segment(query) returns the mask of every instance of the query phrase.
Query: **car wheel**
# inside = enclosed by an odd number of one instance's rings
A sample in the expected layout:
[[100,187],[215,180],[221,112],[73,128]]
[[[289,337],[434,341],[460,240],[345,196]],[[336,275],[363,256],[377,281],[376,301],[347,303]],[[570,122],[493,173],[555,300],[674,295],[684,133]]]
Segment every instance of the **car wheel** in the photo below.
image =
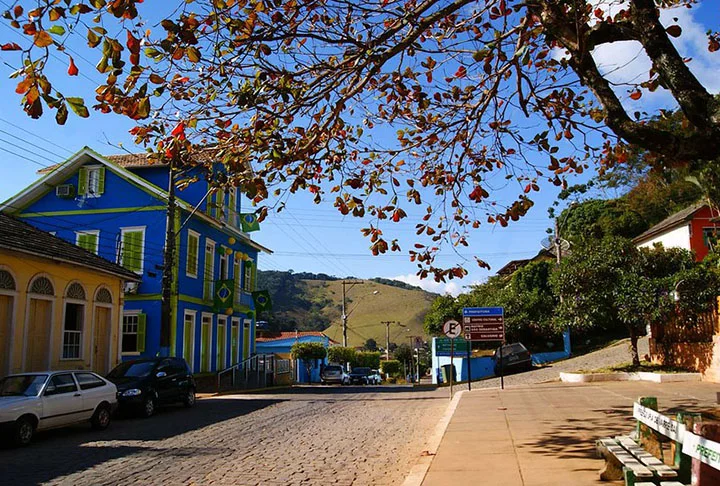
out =
[[149,397],[143,402],[142,415],[145,417],[150,417],[154,415],[156,406],[155,402],[155,398]]
[[98,430],[104,430],[109,426],[111,418],[111,412],[110,407],[106,404],[100,404],[96,410],[91,419],[91,425],[93,429]]
[[189,408],[194,406],[196,402],[196,398],[195,391],[193,388],[189,388],[187,391],[185,396],[183,400],[183,403],[185,407]]
[[35,430],[35,424],[30,418],[26,417],[22,417],[17,420],[15,424],[15,428],[13,436],[13,441],[16,445],[20,446],[24,446],[28,445],[31,441],[33,437]]

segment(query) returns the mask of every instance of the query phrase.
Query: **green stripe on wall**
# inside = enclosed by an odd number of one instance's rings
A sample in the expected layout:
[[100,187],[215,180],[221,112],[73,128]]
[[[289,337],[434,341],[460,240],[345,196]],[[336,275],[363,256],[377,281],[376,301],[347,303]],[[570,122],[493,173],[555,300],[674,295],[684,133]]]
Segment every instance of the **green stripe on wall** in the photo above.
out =
[[161,294],[141,294],[137,295],[131,294],[125,294],[124,300],[129,301],[146,301],[161,300]]
[[24,217],[38,217],[51,216],[74,215],[99,214],[118,213],[148,211],[165,211],[167,206],[144,206],[142,207],[112,208],[102,209],[83,210],[61,211],[36,212],[34,213],[21,213],[17,216]]

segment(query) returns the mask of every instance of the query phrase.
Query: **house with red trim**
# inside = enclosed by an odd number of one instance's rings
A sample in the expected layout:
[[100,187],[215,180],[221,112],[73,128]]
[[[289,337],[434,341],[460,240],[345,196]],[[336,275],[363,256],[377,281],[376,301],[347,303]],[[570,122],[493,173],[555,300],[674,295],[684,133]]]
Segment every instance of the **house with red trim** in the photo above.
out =
[[651,248],[659,242],[665,248],[681,248],[689,250],[694,253],[696,261],[702,261],[711,249],[717,244],[720,233],[720,213],[704,203],[697,203],[672,215],[652,227],[632,240],[638,248]]

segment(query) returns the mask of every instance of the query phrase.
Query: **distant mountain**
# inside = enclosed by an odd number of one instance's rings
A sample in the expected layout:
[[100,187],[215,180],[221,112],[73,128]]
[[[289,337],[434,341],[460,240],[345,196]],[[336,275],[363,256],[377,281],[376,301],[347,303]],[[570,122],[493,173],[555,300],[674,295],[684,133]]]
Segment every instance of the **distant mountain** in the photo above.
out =
[[[399,344],[408,341],[409,336],[423,336],[423,319],[437,295],[402,282],[376,277],[355,285],[346,284],[346,310],[348,326],[348,343],[352,346],[362,346],[369,337],[384,347],[386,342],[386,326],[382,321],[395,321],[401,324],[390,324],[390,341]],[[260,314],[259,320],[266,320],[272,330],[317,330],[326,332],[330,338],[342,343],[342,279],[321,274],[299,273],[276,271],[258,271],[257,289],[268,289],[272,300],[272,312]]]

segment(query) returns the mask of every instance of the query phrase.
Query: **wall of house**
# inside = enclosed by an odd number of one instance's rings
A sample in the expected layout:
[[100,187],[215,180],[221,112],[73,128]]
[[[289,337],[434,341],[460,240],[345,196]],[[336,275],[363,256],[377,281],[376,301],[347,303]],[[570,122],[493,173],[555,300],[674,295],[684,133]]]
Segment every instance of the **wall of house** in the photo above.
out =
[[[120,278],[91,270],[80,266],[54,262],[50,260],[21,253],[0,250],[0,269],[8,271],[14,276],[16,289],[14,292],[1,292],[12,297],[12,314],[10,339],[1,345],[8,346],[10,357],[10,370],[0,370],[0,374],[28,371],[26,367],[27,360],[28,322],[31,312],[28,290],[35,277],[43,276],[49,279],[53,287],[53,295],[39,297],[51,303],[51,322],[49,332],[49,348],[47,352],[48,369],[90,369],[104,374],[119,362],[119,347],[120,317],[122,313],[122,283]],[[63,329],[66,301],[65,294],[67,287],[74,282],[81,283],[87,297],[84,303],[83,322],[81,341],[81,355],[79,359],[62,359]],[[110,324],[106,363],[99,363],[95,361],[94,347],[96,327],[94,323],[98,307],[103,305],[95,301],[96,293],[101,288],[106,288],[112,297],[112,303],[110,307]]]
[[690,224],[690,245],[696,256],[696,261],[700,261],[707,256],[709,249],[704,239],[704,229],[709,228],[716,228],[720,229],[720,225],[710,221],[713,215],[710,208],[706,206],[696,212]]
[[640,248],[652,248],[657,243],[661,243],[664,248],[679,248],[691,250],[690,241],[690,225],[685,225],[671,230],[671,231],[657,235],[651,239],[639,245]]

